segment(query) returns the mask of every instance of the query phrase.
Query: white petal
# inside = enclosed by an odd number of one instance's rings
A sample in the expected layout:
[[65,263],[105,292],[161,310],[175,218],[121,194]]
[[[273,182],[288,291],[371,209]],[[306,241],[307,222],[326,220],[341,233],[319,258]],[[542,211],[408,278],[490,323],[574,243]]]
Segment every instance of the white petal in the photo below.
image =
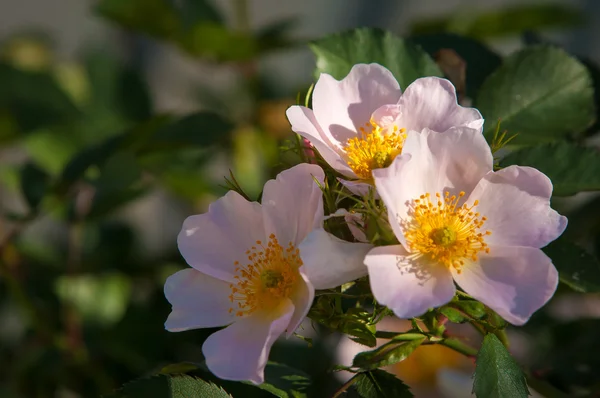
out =
[[352,193],[356,195],[365,196],[369,195],[369,191],[374,190],[374,186],[362,180],[349,181],[339,178],[338,177],[338,181]]
[[257,314],[242,318],[226,328],[213,334],[206,339],[202,347],[203,353],[206,359],[206,363],[211,372],[221,379],[238,381],[249,380],[256,384],[264,383],[264,371],[272,345],[288,326],[294,310],[293,304],[288,300],[284,313],[278,318],[272,321]]
[[445,267],[435,264],[430,264],[416,260],[411,260],[407,258],[409,254],[401,245],[376,247],[366,255],[365,262],[368,268],[372,293],[377,301],[391,309],[398,318],[410,318],[422,315],[430,308],[440,306],[450,301],[456,293],[451,274]]
[[362,262],[366,254],[373,246],[365,243],[353,243],[344,241],[330,234],[322,229],[315,229],[300,245],[300,252],[303,263],[302,270],[307,276],[316,289],[327,289],[336,287],[366,275],[368,271]]
[[264,186],[262,202],[266,233],[267,237],[274,232],[282,246],[286,247],[290,242],[296,245],[300,242],[315,228],[322,226],[324,217],[322,192],[315,180],[324,185],[324,173],[321,166],[303,163],[281,172],[274,180],[269,180]]
[[345,221],[349,229],[356,241],[364,243],[368,243],[368,240],[364,231],[365,224],[364,219],[364,213],[355,213],[345,212],[344,217]]
[[359,64],[354,66],[346,77],[340,81],[327,74],[321,74],[315,86],[313,93],[313,108],[316,118],[327,137],[341,148],[349,138],[356,136],[358,128],[369,122],[373,112],[383,105],[397,103],[401,93],[400,87],[390,71],[378,64]]
[[356,178],[355,174],[338,152],[342,152],[337,143],[332,143],[326,136],[316,120],[312,110],[301,106],[292,106],[285,112],[290,122],[292,130],[296,133],[309,140],[326,162],[337,171],[350,178]]
[[515,325],[522,325],[553,296],[558,284],[558,273],[551,261],[540,249],[525,247],[490,246],[490,254],[481,255],[478,263],[466,263],[460,274],[453,272],[454,279],[467,293],[491,308],[507,321]]
[[408,87],[401,97],[398,103],[401,107],[402,113],[398,127],[419,131],[426,128],[439,132],[443,132],[455,126],[466,126],[476,129],[481,133],[483,122],[482,116],[476,108],[466,108],[458,105],[455,89],[451,82],[445,79],[434,77],[425,77],[416,80]]
[[476,210],[487,218],[482,229],[490,231],[492,235],[486,236],[486,243],[491,244],[517,246],[543,247],[560,236],[567,226],[567,218],[562,216],[550,207],[550,197],[552,188],[550,180],[545,175],[533,168],[516,166],[511,166],[496,172],[489,172],[479,183],[468,199],[469,204],[479,200]]
[[166,281],[164,291],[166,297],[173,307],[164,327],[171,332],[177,332],[192,329],[224,326],[230,323],[235,319],[234,315],[229,313],[231,303],[228,296],[232,293],[228,283],[204,274],[194,269],[184,269],[170,276]]
[[253,246],[256,240],[265,240],[265,231],[261,206],[255,202],[249,202],[233,190],[210,205],[207,213],[188,217],[184,222],[177,241],[180,252],[189,265],[202,272],[214,277],[227,281],[233,281],[235,266],[234,261],[245,261],[247,256],[245,252]]
[[302,279],[290,298],[294,305],[295,309],[286,331],[286,334],[288,338],[292,335],[306,317],[311,307],[315,293],[315,288],[310,282],[307,276],[303,273],[301,268],[300,275]]
[[[481,178],[492,169],[493,158],[490,149],[481,133],[469,128],[463,127],[450,129],[445,133],[438,133],[425,128],[421,133],[410,131],[405,142],[402,154],[395,159],[391,166],[385,169],[377,169],[373,171],[373,175],[377,191],[388,208],[390,223],[395,232],[398,231],[397,219],[407,219],[411,203],[421,195],[428,193],[433,197],[437,193],[448,191],[452,194],[457,194],[461,191],[470,192]],[[397,236],[401,243],[405,244],[404,237]]]

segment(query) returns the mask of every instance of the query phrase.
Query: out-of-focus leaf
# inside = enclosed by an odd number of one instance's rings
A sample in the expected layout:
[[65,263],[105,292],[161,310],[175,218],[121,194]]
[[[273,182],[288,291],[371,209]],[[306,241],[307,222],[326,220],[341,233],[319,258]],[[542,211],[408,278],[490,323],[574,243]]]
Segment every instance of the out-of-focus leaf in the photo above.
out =
[[141,171],[133,154],[128,152],[119,152],[107,159],[100,170],[100,177],[93,182],[95,187],[95,191],[88,217],[90,219],[97,218],[106,214],[129,202],[138,198],[146,192],[146,188],[138,184],[141,175]]
[[474,105],[480,110],[486,121],[484,131],[487,137],[491,137],[499,119],[503,129],[508,130],[509,134],[518,134],[512,144],[529,144],[555,141],[570,135],[579,136],[595,121],[595,112],[591,77],[586,67],[562,50],[548,46],[534,46],[518,51],[507,58],[502,66],[487,78],[479,91]]
[[444,34],[437,34],[417,36],[409,39],[411,41],[419,45],[433,57],[442,49],[453,49],[466,63],[466,81],[467,95],[473,98],[484,81],[495,69],[499,67],[502,61],[499,55],[495,53],[483,44],[473,39],[453,34],[448,33]]
[[212,22],[203,22],[193,25],[179,40],[180,45],[192,55],[213,59],[219,61],[238,61],[251,59],[258,51],[258,43],[255,38],[249,35],[228,29],[226,26]]
[[54,79],[48,73],[26,71],[20,70],[0,62],[0,109],[6,109],[15,121],[21,131],[30,131],[44,126],[72,121],[79,116],[79,111],[69,98],[59,87]]
[[482,39],[483,38],[517,35],[527,30],[537,30],[547,28],[556,28],[576,26],[583,22],[583,18],[580,12],[572,7],[559,4],[541,4],[531,5],[527,4],[507,7],[489,12],[481,13],[472,11],[454,12],[452,17],[433,18],[419,21],[412,24],[411,29],[412,34],[423,34],[449,32]]
[[33,161],[42,167],[45,171],[54,176],[58,175],[77,151],[81,143],[68,131],[58,128],[55,130],[45,129],[37,130],[29,134],[24,137],[23,143],[27,152]]
[[359,353],[354,357],[352,366],[367,370],[379,368],[379,367],[391,365],[405,360],[427,337],[423,336],[407,341],[391,341],[374,350]]
[[529,392],[525,377],[522,371],[501,342],[494,334],[487,334],[484,339],[482,346],[477,356],[475,373],[473,391],[478,398],[516,398],[520,397],[525,398],[529,397]]
[[191,146],[206,147],[217,144],[226,142],[229,138],[234,126],[230,122],[215,114],[204,112],[200,112],[185,117],[167,125],[157,131],[154,135],[149,138],[147,143],[144,145],[143,152],[178,149]]
[[46,193],[48,188],[50,177],[46,172],[33,163],[26,163],[21,169],[20,178],[21,186],[21,190],[31,210],[36,209]]
[[292,368],[286,365],[273,362],[269,362],[265,368],[265,382],[257,387],[267,391],[280,398],[306,398],[306,390],[311,384],[309,376],[303,372]]
[[121,26],[134,31],[147,33],[147,34],[161,38],[167,38],[177,34],[180,26],[178,13],[169,0],[102,0],[96,5],[95,9],[100,15],[107,19],[117,23]]
[[182,375],[174,376],[161,375],[148,378],[138,379],[125,385],[118,391],[106,398],[232,398],[229,394],[219,386],[192,376]]
[[57,279],[55,289],[57,297],[75,307],[86,323],[109,326],[119,321],[124,315],[128,305],[131,294],[131,282],[129,278],[119,273],[111,273],[102,275],[64,275]]
[[575,290],[583,293],[600,292],[600,263],[595,257],[576,245],[564,239],[560,239],[551,243],[542,250],[551,258],[553,263],[559,272],[560,277],[560,281]]
[[119,117],[125,120],[142,121],[149,119],[152,115],[153,105],[147,84],[140,72],[125,64],[117,56],[103,51],[97,50],[86,54],[85,63],[91,94],[88,106],[86,108],[88,117],[99,119],[99,123],[105,123],[103,119],[110,117]]
[[361,28],[339,34],[335,34],[312,42],[309,46],[316,56],[317,69],[315,73],[317,77],[321,73],[327,73],[338,79],[344,78],[355,64],[362,63],[378,63],[389,69],[397,79],[401,88],[405,89],[408,85],[418,78],[426,76],[442,76],[442,72],[429,55],[416,45],[409,41],[396,37],[392,33],[377,29],[367,28]]
[[551,179],[553,186],[553,195],[560,196],[572,195],[578,192],[600,190],[600,153],[595,148],[583,147],[567,142],[556,142],[522,149],[511,153],[501,160],[500,164],[504,167],[511,165],[528,166],[536,168],[545,174]]
[[298,42],[289,38],[288,37],[288,33],[291,28],[293,28],[297,21],[298,20],[293,18],[277,21],[264,27],[257,32],[256,36],[261,53],[263,52],[285,48],[289,48],[299,43]]
[[356,375],[356,390],[360,397],[365,398],[409,398],[413,396],[408,386],[395,376],[385,371],[377,369]]
[[182,0],[175,4],[178,10],[180,17],[183,22],[184,27],[189,27],[201,21],[209,21],[221,24],[225,23],[223,17],[217,9],[213,5],[210,0]]

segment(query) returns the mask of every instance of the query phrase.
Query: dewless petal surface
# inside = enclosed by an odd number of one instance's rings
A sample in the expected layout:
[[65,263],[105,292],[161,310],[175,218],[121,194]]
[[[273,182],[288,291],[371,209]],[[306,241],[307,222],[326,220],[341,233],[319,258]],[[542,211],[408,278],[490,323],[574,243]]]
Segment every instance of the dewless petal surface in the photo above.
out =
[[221,379],[232,380],[249,380],[256,384],[264,383],[264,369],[267,363],[269,352],[274,342],[284,333],[290,322],[295,307],[289,299],[285,303],[285,308],[280,317],[272,321],[257,314],[240,319],[231,325],[213,334],[206,339],[202,347],[203,353],[206,359],[206,363],[211,372]]
[[209,275],[229,282],[233,281],[235,261],[242,261],[248,256],[244,253],[258,240],[265,240],[265,231],[263,221],[263,214],[260,204],[253,202],[249,202],[236,192],[230,191],[224,196],[211,204],[207,213],[191,216],[185,220],[177,241],[180,252],[188,264],[198,270]]
[[322,229],[315,229],[300,245],[300,251],[303,264],[303,271],[316,289],[327,289],[336,287],[366,275],[368,270],[363,263],[364,258],[367,253],[373,246],[366,243],[353,243],[341,240]]
[[172,306],[172,310],[165,324],[166,329],[173,332],[177,332],[191,329],[223,326],[233,322],[235,317],[229,313],[231,303],[228,297],[231,291],[228,283],[212,277],[190,268],[178,272],[170,276],[165,283],[164,290],[165,296]]
[[291,336],[305,318],[309,311],[313,301],[315,293],[315,289],[303,271],[302,266],[300,269],[300,278],[302,279],[298,284],[295,290],[290,298],[295,308],[286,331],[287,338]]
[[378,302],[389,307],[399,318],[410,318],[422,315],[430,308],[440,306],[447,303],[453,298],[455,291],[451,273],[444,267],[434,264],[429,264],[425,262],[415,263],[407,258],[409,254],[401,245],[394,246],[383,246],[372,249],[365,258],[365,263],[368,268],[372,293]]
[[340,81],[327,74],[321,74],[314,88],[312,100],[316,119],[328,138],[340,148],[351,138],[357,135],[358,128],[369,122],[372,113],[382,105],[397,103],[401,93],[398,83],[390,71],[378,64],[359,64],[354,66],[346,77]]
[[262,198],[263,214],[267,237],[273,232],[281,244],[285,247],[290,243],[297,245],[315,228],[322,226],[324,216],[322,192],[315,179],[322,185],[324,180],[324,173],[320,166],[303,163],[281,172],[275,180],[270,180],[265,184]]
[[453,273],[454,279],[462,289],[497,312],[502,318],[515,325],[522,325],[529,319],[531,315],[541,307],[551,298],[555,291],[558,283],[558,273],[551,261],[540,249],[528,247],[500,246],[491,245],[489,254],[481,255],[478,262],[469,263],[464,266],[461,273]]
[[483,122],[482,116],[477,109],[458,106],[455,88],[450,81],[436,77],[425,77],[416,80],[408,86],[399,101],[402,116],[399,120],[399,126],[411,130],[420,131],[425,128],[440,132],[444,132],[454,126],[466,126],[476,129],[481,133]]
[[477,211],[487,218],[483,228],[492,234],[486,238],[487,244],[536,247],[542,248],[562,234],[567,225],[567,218],[562,216],[550,207],[551,182],[544,174],[532,168],[516,166],[511,166],[496,172],[490,172],[482,179],[469,197],[468,202],[479,200]]
[[356,176],[347,164],[345,160],[339,155],[343,152],[336,143],[336,146],[327,138],[318,124],[315,118],[312,110],[302,106],[291,106],[286,112],[287,117],[291,125],[292,130],[296,133],[309,140],[326,162],[337,171],[349,178],[356,178]]

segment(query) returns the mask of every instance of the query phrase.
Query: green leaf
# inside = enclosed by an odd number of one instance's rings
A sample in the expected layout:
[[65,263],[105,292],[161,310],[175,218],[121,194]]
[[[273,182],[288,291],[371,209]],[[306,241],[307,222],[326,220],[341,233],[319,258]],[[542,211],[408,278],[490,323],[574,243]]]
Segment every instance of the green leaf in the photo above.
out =
[[378,63],[389,69],[398,81],[401,88],[405,89],[410,84],[418,78],[426,76],[442,76],[442,72],[429,55],[416,45],[383,30],[370,28],[362,28],[332,35],[312,42],[309,46],[316,56],[317,69],[315,73],[317,77],[321,73],[327,73],[338,79],[344,78],[355,64],[362,63]]
[[174,122],[160,129],[152,136],[148,140],[144,146],[143,151],[169,150],[189,147],[194,146],[205,147],[226,142],[229,138],[234,126],[232,123],[213,113],[204,112],[200,112],[185,117]]
[[6,64],[0,62],[0,110],[7,110],[21,130],[27,132],[47,125],[65,123],[73,120],[79,116],[79,111],[67,95],[49,74],[42,72],[23,71]]
[[32,163],[27,163],[21,168],[20,175],[21,190],[31,210],[36,209],[45,195],[48,188],[50,178],[47,173],[34,164]]
[[356,376],[356,390],[360,397],[365,398],[409,398],[413,396],[408,386],[395,376],[383,370],[376,369],[368,372],[361,373]]
[[219,386],[191,376],[183,375],[174,376],[161,375],[148,378],[138,379],[123,386],[123,388],[106,398],[231,398],[231,396]]
[[182,0],[175,5],[177,9],[185,27],[189,27],[201,21],[209,21],[222,24],[224,21],[223,17],[217,9],[211,4],[209,0]]
[[586,67],[562,50],[548,46],[536,46],[526,48],[509,56],[501,67],[488,77],[481,87],[473,105],[478,108],[486,120],[484,132],[489,140],[499,119],[502,124],[502,129],[508,130],[509,134],[518,134],[513,143],[522,145],[555,141],[570,135],[579,136],[595,121],[595,112],[591,77]]
[[58,297],[76,308],[86,323],[97,324],[103,326],[109,326],[119,321],[124,315],[128,305],[131,294],[131,280],[121,273],[109,273],[102,275],[68,275],[58,278],[55,285],[55,290]]
[[342,313],[335,307],[334,299],[330,296],[321,296],[316,301],[314,305],[312,306],[308,316],[313,320],[333,330],[339,331],[350,336],[355,342],[372,347],[376,346],[375,329],[369,322],[372,314],[362,308],[350,308],[346,313]]
[[270,393],[280,398],[302,398],[306,397],[306,390],[311,384],[309,376],[303,372],[283,364],[273,362],[269,362],[265,368],[265,382],[257,387]]
[[581,12],[571,7],[560,4],[526,4],[508,7],[483,13],[474,12],[469,9],[462,12],[453,12],[451,17],[434,18],[418,21],[411,26],[411,32],[415,34],[420,33],[438,33],[447,31],[481,39],[486,38],[520,34],[527,30],[537,30],[545,28],[567,27],[581,24],[583,20]]
[[483,318],[487,313],[485,306],[481,303],[475,300],[460,300],[458,301],[453,301],[441,308],[440,312],[448,318],[451,322],[458,323],[463,323],[472,320],[477,320]]
[[505,167],[510,165],[531,166],[546,174],[551,180],[553,185],[553,195],[558,196],[572,195],[582,191],[591,191],[600,190],[600,153],[594,148],[583,147],[567,142],[559,142],[526,148],[510,153],[500,161],[500,166]]
[[527,398],[529,394],[528,388],[525,377],[522,371],[501,342],[494,334],[487,334],[484,339],[482,346],[477,356],[473,390],[476,396],[480,398]]
[[410,341],[391,341],[374,350],[359,353],[354,357],[352,366],[362,368],[360,369],[368,370],[390,365],[403,361],[427,338],[423,336]]
[[473,98],[484,81],[494,70],[500,66],[502,61],[499,55],[498,55],[483,44],[473,39],[452,34],[434,34],[413,37],[408,40],[420,46],[434,58],[437,52],[442,49],[453,49],[466,63],[466,88],[468,96]]
[[178,13],[169,0],[102,0],[95,6],[95,11],[105,18],[117,23],[121,26],[133,31],[142,32],[154,36],[162,38],[170,37],[176,34],[180,28],[180,23]]
[[553,263],[559,272],[560,277],[560,281],[575,290],[584,293],[600,292],[600,263],[597,258],[578,246],[564,239],[560,239],[551,243],[542,250],[551,258]]

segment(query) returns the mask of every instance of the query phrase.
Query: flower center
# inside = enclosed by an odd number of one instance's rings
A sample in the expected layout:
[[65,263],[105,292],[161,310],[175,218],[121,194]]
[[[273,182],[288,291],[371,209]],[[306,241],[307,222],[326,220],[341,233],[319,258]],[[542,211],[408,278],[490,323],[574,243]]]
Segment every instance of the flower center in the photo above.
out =
[[235,264],[235,283],[230,284],[231,292],[229,298],[232,304],[229,312],[241,317],[252,313],[257,310],[264,310],[268,312],[276,311],[283,299],[288,298],[291,294],[299,279],[298,269],[302,264],[299,254],[299,250],[290,242],[287,248],[282,247],[274,234],[270,234],[266,248],[261,241],[256,241],[256,246],[252,246],[246,253],[248,264],[243,267],[237,260]]
[[361,136],[354,137],[348,140],[345,150],[348,158],[348,165],[360,179],[369,180],[372,178],[372,170],[389,166],[397,155],[401,153],[403,144],[406,137],[404,128],[400,129],[396,126],[384,129],[371,119],[370,123],[366,123],[364,127],[360,127]]
[[453,266],[459,273],[466,260],[477,261],[477,255],[482,251],[489,253],[490,249],[484,240],[485,236],[490,235],[490,231],[480,231],[487,218],[472,210],[480,203],[476,200],[472,206],[463,205],[459,207],[458,202],[466,193],[451,196],[446,190],[443,197],[437,192],[435,204],[431,202],[429,192],[412,201],[409,220],[401,220],[407,242],[414,254],[414,259],[426,255],[430,260],[440,263],[449,268]]

